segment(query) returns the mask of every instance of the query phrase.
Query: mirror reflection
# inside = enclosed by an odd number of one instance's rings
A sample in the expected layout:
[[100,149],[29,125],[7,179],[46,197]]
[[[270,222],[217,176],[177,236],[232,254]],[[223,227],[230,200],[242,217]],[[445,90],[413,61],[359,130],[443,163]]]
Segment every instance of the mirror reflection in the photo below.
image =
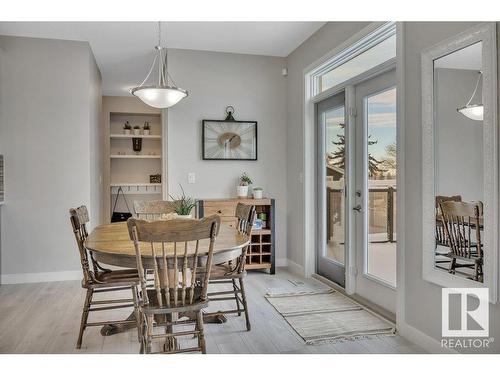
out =
[[482,43],[479,42],[434,60],[434,90],[435,188],[436,228],[435,235],[435,267],[458,276],[483,282],[483,250],[482,236],[484,228],[483,213],[488,208],[483,206],[484,195],[483,180],[483,114],[482,91]]

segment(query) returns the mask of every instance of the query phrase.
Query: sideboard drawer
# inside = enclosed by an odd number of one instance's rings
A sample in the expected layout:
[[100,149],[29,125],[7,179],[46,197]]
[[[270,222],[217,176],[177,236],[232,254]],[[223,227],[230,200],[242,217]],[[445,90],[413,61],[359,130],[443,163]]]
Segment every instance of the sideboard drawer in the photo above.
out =
[[226,202],[204,201],[203,208],[204,206],[204,216],[209,216],[215,214],[219,215],[222,217],[235,217],[235,213],[237,202]]

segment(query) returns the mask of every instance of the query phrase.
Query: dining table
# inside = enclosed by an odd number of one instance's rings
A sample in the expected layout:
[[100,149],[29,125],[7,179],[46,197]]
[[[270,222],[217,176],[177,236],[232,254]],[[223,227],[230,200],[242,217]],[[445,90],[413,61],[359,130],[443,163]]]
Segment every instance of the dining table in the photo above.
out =
[[[93,229],[85,241],[85,246],[93,255],[95,260],[101,263],[122,268],[137,268],[136,256],[134,244],[130,237],[126,221],[108,224],[100,225]],[[250,237],[241,233],[235,228],[227,224],[221,223],[214,245],[212,264],[221,264],[235,259],[241,255],[242,249],[250,243]],[[101,330],[102,336],[107,336],[122,332],[136,327],[134,312],[127,319],[130,323],[118,325],[110,325],[104,326]],[[146,269],[154,269],[152,254],[141,250],[143,266]],[[224,323],[227,319],[222,315],[211,315],[203,320],[206,323]],[[173,244],[166,244],[166,250],[167,256],[173,256],[174,252]],[[209,238],[205,240],[200,240],[200,249],[208,249]],[[161,259],[157,263],[162,264]],[[145,243],[141,245],[148,245]]]

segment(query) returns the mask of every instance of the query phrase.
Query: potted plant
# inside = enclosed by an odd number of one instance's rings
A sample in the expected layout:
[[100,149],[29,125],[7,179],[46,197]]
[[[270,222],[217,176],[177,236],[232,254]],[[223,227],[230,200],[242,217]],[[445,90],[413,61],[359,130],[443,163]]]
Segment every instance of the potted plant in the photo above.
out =
[[143,134],[146,135],[150,135],[150,127],[149,122],[145,122],[143,128]]
[[131,126],[128,121],[126,121],[123,128],[124,134],[128,135],[131,134]]
[[247,197],[248,195],[248,185],[252,184],[252,180],[246,172],[245,172],[240,176],[239,181],[239,186],[237,186],[237,196],[240,197]]
[[133,129],[134,135],[140,135],[140,126],[136,125]]
[[253,188],[253,198],[256,199],[261,199],[263,196],[263,189],[260,187],[257,187]]
[[186,196],[181,184],[179,184],[182,192],[182,196],[175,198],[170,195],[173,201],[174,210],[176,213],[178,218],[184,218],[189,219],[192,217],[191,213],[192,209],[196,206],[196,201],[194,198]]

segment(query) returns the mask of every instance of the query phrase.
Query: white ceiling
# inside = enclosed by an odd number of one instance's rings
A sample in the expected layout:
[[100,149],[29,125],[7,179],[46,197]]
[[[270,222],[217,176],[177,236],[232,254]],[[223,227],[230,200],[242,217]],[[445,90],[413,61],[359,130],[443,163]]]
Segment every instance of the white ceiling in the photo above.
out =
[[[0,35],[8,35],[69,40],[88,41],[92,49],[102,74],[103,82],[103,95],[125,95],[123,88],[133,82],[141,82],[151,62],[153,48],[158,42],[157,22],[0,22]],[[322,26],[324,22],[162,22],[162,44],[171,48],[200,50],[285,57],[289,54]]]
[[482,70],[482,44],[483,43],[479,42],[474,44],[435,60],[435,68],[461,69],[468,70],[475,70],[477,71]]

